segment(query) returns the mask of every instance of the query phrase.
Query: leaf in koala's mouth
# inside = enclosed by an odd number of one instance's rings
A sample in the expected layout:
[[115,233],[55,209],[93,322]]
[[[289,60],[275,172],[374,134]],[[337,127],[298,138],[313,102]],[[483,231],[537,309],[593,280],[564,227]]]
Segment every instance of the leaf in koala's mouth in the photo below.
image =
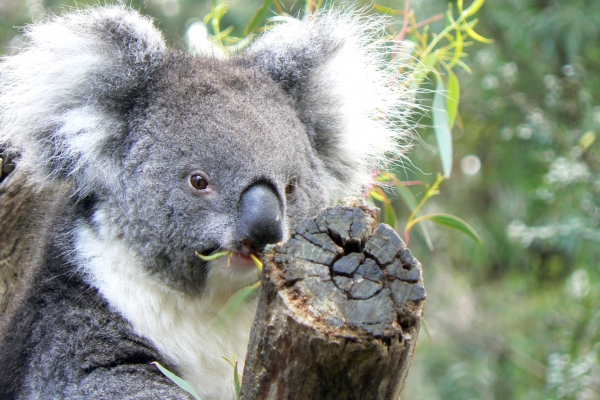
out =
[[259,273],[262,271],[262,264],[259,259],[260,255],[255,253],[246,254],[242,252],[231,252],[229,256],[226,268],[228,268],[232,265],[243,268],[243,269],[255,267]]
[[200,252],[196,251],[196,255],[204,261],[213,261],[228,255],[227,265],[226,263],[226,269],[231,266],[232,258],[245,259],[251,261],[254,265],[259,273],[261,273],[263,268],[263,264],[260,259],[261,253],[252,253],[248,255],[231,251],[227,251],[206,255],[201,254]]
[[252,254],[251,252],[250,257],[254,262],[257,269],[259,273],[261,273],[263,268],[263,264],[257,256],[253,252]]
[[227,255],[231,253],[232,252],[228,251],[220,252],[208,255],[204,255],[197,251],[196,250],[196,255],[204,261],[212,261],[218,259]]

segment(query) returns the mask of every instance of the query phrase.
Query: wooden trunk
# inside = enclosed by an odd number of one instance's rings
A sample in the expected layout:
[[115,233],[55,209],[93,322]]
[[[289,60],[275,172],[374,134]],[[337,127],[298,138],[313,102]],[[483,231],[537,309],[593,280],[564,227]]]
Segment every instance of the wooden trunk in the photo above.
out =
[[37,193],[32,187],[26,186],[24,177],[15,171],[10,163],[5,160],[0,165],[0,206],[0,321],[18,294],[20,285],[24,279],[25,273],[37,250],[34,246],[36,237],[41,230],[39,226],[49,208],[53,207],[55,200],[61,197],[65,193],[66,187],[55,185]]
[[360,200],[350,199],[340,206],[327,209],[315,218],[304,220],[286,244],[267,247],[256,318],[253,326],[246,359],[241,392],[242,400],[293,399],[395,399],[399,397],[411,363],[422,317],[425,295],[420,264],[393,229],[385,224],[378,225],[379,210],[367,208]]

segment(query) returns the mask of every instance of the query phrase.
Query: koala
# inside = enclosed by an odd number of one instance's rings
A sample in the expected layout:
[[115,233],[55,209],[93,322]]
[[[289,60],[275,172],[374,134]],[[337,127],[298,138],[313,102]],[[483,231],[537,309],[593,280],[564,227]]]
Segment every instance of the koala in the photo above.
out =
[[[150,19],[121,5],[74,10],[24,28],[25,46],[0,64],[0,146],[15,158],[17,169],[35,189],[65,187],[65,193],[36,226],[36,253],[22,291],[2,325],[0,336],[0,398],[105,398],[174,399],[190,397],[151,363],[157,361],[189,382],[204,399],[235,399],[232,369],[221,357],[244,359],[256,302],[246,302],[235,317],[216,325],[213,319],[235,292],[259,280],[251,255],[260,256],[265,245],[285,241],[294,225],[344,196],[363,193],[373,182],[373,171],[391,159],[402,155],[408,143],[403,122],[411,105],[410,92],[404,89],[383,35],[386,21],[351,11],[326,11],[300,20],[289,18],[279,22],[243,51],[227,57],[212,50],[196,55],[169,47]],[[210,262],[197,257],[225,251],[230,255]]]

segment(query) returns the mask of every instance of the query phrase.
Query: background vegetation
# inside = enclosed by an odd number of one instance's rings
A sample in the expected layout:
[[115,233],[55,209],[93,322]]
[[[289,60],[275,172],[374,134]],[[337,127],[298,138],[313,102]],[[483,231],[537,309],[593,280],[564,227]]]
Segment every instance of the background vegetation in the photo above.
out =
[[[457,71],[462,90],[459,114],[453,131],[454,159],[452,177],[441,184],[442,194],[426,202],[425,213],[443,212],[459,216],[469,222],[484,240],[482,245],[455,231],[432,225],[428,226],[435,251],[431,251],[417,229],[411,240],[411,248],[424,266],[428,297],[425,317],[427,332],[422,331],[415,358],[403,399],[600,399],[600,168],[598,135],[600,128],[600,2],[594,0],[507,0],[486,2],[478,14],[477,32],[494,40],[492,44],[478,43],[464,49],[471,56],[465,61],[473,72]],[[189,29],[211,10],[211,2],[198,0],[134,0],[132,6],[156,18],[171,44],[186,48]],[[56,0],[1,0],[0,5],[0,52],[7,54],[19,43],[18,27],[75,2]],[[422,140],[409,155],[415,166],[396,171],[402,181],[435,182],[437,172],[442,170],[431,120],[426,115],[420,122]],[[223,17],[222,27],[234,26],[239,37],[263,1],[259,0],[230,0],[230,12]],[[448,0],[414,0],[409,4],[421,21],[446,11]],[[411,211],[395,192],[387,192],[400,221],[406,221]],[[283,7],[294,15],[304,10],[304,2],[285,1]],[[401,10],[405,7],[403,0],[382,0],[377,4]],[[410,188],[419,200],[426,194],[424,185]],[[430,32],[439,32],[445,27],[443,19],[431,24]],[[424,105],[433,100],[427,96],[422,97]],[[399,16],[394,27],[402,25]]]

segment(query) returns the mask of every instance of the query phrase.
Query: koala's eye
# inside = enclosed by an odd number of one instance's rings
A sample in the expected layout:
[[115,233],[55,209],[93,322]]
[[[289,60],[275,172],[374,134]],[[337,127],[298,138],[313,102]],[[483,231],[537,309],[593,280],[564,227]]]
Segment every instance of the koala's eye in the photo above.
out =
[[296,190],[297,184],[297,180],[296,178],[292,178],[288,183],[285,188],[285,194],[288,196],[290,196],[294,194]]
[[191,186],[195,189],[199,190],[203,190],[207,189],[209,185],[208,181],[204,175],[197,173],[192,173],[189,178],[189,182]]

